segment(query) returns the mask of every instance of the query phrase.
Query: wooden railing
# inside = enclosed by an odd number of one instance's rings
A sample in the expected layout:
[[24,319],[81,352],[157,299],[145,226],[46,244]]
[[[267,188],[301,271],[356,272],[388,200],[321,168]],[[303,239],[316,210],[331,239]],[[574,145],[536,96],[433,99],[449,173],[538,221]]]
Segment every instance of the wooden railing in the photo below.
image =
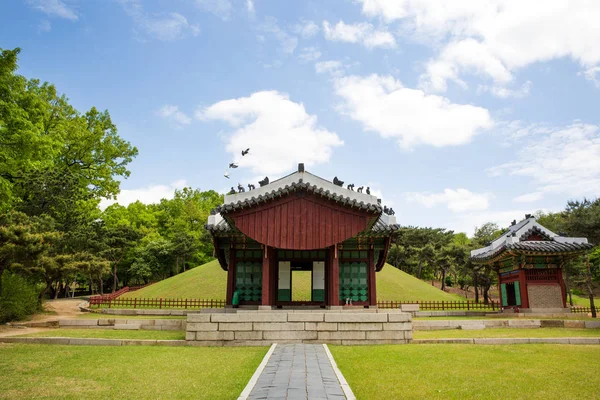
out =
[[126,286],[117,291],[108,294],[100,295],[95,295],[90,297],[90,305],[95,304],[98,302],[111,301],[128,292],[135,291],[143,288],[153,283],[148,283],[148,284],[137,286]]
[[[591,307],[577,306],[572,306],[571,308],[571,312],[574,313],[582,313],[586,314],[588,313],[592,313]],[[600,307],[595,307],[596,309],[596,311],[600,311],[599,308]]]
[[500,307],[499,303],[491,301],[487,304],[471,301],[378,301],[377,305],[380,308],[399,308],[403,304],[419,304],[419,311],[442,311],[459,310],[476,311],[483,310],[490,311],[488,310],[497,311]]
[[528,281],[549,281],[554,282],[559,280],[558,272],[561,270],[555,269],[526,269],[526,277]]
[[126,298],[104,299],[98,299],[90,298],[90,306],[98,307],[117,308],[146,308],[155,309],[172,308],[191,309],[214,308],[225,308],[225,300],[209,299],[189,299],[167,298]]

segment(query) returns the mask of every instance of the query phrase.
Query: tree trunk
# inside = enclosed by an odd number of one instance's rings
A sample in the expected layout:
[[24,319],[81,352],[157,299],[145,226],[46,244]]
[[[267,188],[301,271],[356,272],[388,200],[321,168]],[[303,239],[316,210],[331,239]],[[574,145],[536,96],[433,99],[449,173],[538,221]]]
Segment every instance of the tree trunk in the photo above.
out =
[[113,294],[116,290],[117,284],[117,263],[115,263],[113,269],[113,283],[112,290]]
[[54,295],[54,299],[57,299],[59,295],[60,289],[60,282],[57,282],[55,291]]
[[592,283],[592,278],[590,268],[588,255],[586,255],[585,260],[586,260],[587,274],[586,284],[588,291],[589,295],[590,305],[592,315],[592,319],[597,317],[596,310],[594,302],[594,297]]
[[445,291],[445,281],[446,271],[444,270],[442,270],[441,283],[441,290],[444,291]]
[[2,266],[0,268],[0,297],[2,293],[2,279],[5,268],[6,267]]
[[102,277],[103,276],[99,275],[99,279],[100,293],[101,295],[105,294],[103,292],[103,282]]
[[475,292],[475,302],[479,302],[479,296],[478,281],[477,274],[474,274],[473,279],[473,285]]
[[419,261],[418,268],[417,278],[420,279],[421,279],[422,271],[422,261]]
[[93,295],[94,293],[93,282],[93,278],[91,274],[89,276],[89,281],[90,295]]
[[51,282],[47,282],[46,285],[40,293],[39,292],[38,299],[41,305],[41,303],[47,292],[52,286],[52,284]]
[[489,304],[489,290],[490,286],[488,285],[487,285],[483,288],[484,304]]

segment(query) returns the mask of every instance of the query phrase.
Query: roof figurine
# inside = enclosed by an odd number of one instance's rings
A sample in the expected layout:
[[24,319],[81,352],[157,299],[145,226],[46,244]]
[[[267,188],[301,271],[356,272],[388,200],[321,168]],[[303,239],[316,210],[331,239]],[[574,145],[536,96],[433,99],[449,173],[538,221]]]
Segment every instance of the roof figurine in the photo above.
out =
[[270,178],[266,177],[264,179],[258,182],[261,187],[265,186],[269,184],[269,179]]

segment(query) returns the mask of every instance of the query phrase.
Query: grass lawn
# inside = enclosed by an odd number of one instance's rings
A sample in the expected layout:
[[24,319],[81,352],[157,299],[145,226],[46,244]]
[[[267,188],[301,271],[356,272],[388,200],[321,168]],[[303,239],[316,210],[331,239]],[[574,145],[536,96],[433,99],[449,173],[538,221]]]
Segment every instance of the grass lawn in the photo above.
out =
[[358,399],[518,399],[598,399],[600,384],[600,346],[546,345],[520,345],[479,346],[473,345],[402,345],[353,347],[349,346],[329,346],[338,365]]
[[[221,268],[216,260],[156,283],[140,290],[124,294],[122,298],[186,298],[209,299],[225,299],[227,274]],[[432,301],[465,301],[464,297],[444,292],[414,277],[387,264],[382,270],[376,274],[377,280],[377,292],[379,300]],[[311,274],[293,272],[293,288],[298,288],[300,293],[292,294],[295,299],[297,294],[301,298],[310,297],[311,280]]]
[[482,330],[461,330],[457,329],[449,330],[427,331],[413,331],[413,339],[420,339],[455,338],[536,338],[559,337],[596,337],[600,336],[600,329],[579,329],[557,328],[534,328],[530,329],[526,328],[491,328]]
[[[586,296],[582,296],[572,295],[574,307],[575,306],[591,307],[590,306],[590,302],[588,297]],[[568,302],[568,297],[567,299],[567,304]],[[596,305],[597,307],[599,306],[597,305]]]
[[413,317],[413,320],[503,320],[508,319],[527,320],[531,319],[538,320],[554,320],[552,319],[561,320],[592,320],[590,321],[599,320],[587,316],[587,314],[578,313],[576,314],[572,314],[567,317],[542,317],[544,318],[536,317],[532,318],[515,316],[514,314],[505,314],[498,317],[476,316],[454,316],[432,317]]
[[59,328],[37,333],[22,335],[18,335],[21,337],[60,337],[83,338],[96,338],[119,339],[142,339],[165,340],[185,340],[185,331],[165,331],[143,330],[119,330],[97,329],[67,329]]
[[118,315],[95,313],[84,313],[86,314],[79,315],[76,319],[132,319],[130,320],[137,319],[142,319],[146,320],[151,319],[186,319],[188,316],[165,316],[143,315],[132,316],[124,315]]
[[267,351],[268,347],[246,348],[175,347],[129,346],[125,347],[30,345],[9,344],[0,346],[0,399],[58,398],[66,399],[235,399],[240,394]]

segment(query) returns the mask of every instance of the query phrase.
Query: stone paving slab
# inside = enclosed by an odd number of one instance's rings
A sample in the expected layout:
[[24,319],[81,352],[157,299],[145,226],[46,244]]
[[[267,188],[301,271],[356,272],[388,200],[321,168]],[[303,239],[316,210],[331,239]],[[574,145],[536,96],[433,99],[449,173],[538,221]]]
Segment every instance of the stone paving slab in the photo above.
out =
[[329,399],[347,399],[322,344],[278,344],[258,379],[248,398],[253,400],[264,399],[312,400]]

